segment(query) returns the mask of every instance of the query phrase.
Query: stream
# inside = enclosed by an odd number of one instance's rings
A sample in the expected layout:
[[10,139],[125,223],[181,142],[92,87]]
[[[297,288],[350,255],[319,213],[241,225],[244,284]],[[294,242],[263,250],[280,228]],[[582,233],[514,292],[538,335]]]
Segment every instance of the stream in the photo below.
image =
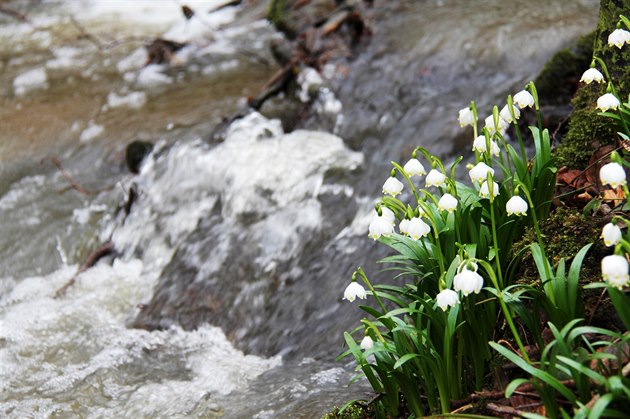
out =
[[[370,387],[363,380],[348,386],[356,371],[349,359],[334,361],[343,350],[343,331],[355,329],[362,314],[356,305],[341,300],[344,289],[358,265],[379,280],[388,280],[376,262],[388,252],[366,236],[371,211],[393,160],[405,162],[414,146],[421,145],[448,161],[471,150],[457,122],[457,111],[474,99],[483,114],[531,81],[554,52],[569,45],[596,25],[598,0],[561,0],[553,2],[482,0],[375,0],[365,19],[373,34],[356,47],[352,57],[327,63],[315,87],[316,95],[309,112],[291,132],[275,117],[301,99],[280,97],[224,127],[222,142],[213,140],[214,129],[245,106],[277,70],[269,46],[282,37],[266,20],[267,1],[251,1],[217,10],[226,0],[176,1],[30,0],[5,3],[27,16],[28,22],[0,13],[0,416],[9,418],[122,417],[138,418],[211,417],[236,418],[316,418],[352,399],[371,399]],[[187,44],[166,64],[147,64],[146,44],[159,37]],[[131,174],[125,164],[125,146],[136,140],[154,143],[138,174]],[[108,241],[116,252],[78,274],[89,254]],[[180,11],[184,3],[196,12],[189,20]],[[75,283],[56,299],[55,292],[74,278]],[[138,198],[126,206],[132,187]]]

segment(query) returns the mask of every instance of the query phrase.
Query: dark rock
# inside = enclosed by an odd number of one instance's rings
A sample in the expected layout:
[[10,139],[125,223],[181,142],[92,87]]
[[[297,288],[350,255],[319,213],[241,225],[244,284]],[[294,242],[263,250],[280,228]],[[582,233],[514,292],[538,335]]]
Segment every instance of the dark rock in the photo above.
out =
[[135,174],[139,173],[140,167],[145,158],[153,149],[153,144],[149,142],[136,140],[129,144],[126,149],[125,158],[127,166],[130,172]]

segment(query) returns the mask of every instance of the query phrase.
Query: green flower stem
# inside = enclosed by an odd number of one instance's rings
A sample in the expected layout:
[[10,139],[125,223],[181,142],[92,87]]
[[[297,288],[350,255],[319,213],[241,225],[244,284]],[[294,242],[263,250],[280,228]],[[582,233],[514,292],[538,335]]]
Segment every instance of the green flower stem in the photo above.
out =
[[366,276],[364,272],[360,266],[357,270],[363,281],[368,287],[372,294],[375,298],[376,299],[378,304],[383,311],[383,314],[389,313],[385,306],[376,292],[374,288]]
[[478,116],[476,106],[474,101],[471,101],[470,106],[472,110],[474,118],[473,127],[473,133],[474,137],[473,140],[477,138],[478,134],[478,120],[477,122]]
[[509,95],[507,101],[509,110],[512,117],[515,130],[516,134],[519,144],[520,154],[521,152],[521,158],[524,164],[526,164],[528,160],[527,157],[524,143],[520,129],[518,123],[518,121],[515,116],[514,112],[514,108],[513,99],[511,95]]
[[529,88],[534,99],[535,108],[537,116],[537,123],[540,134],[543,130],[542,125],[542,118],[540,110],[539,102],[538,97],[537,90],[533,82],[531,80],[528,85]]
[[401,201],[393,197],[385,196],[384,196],[381,201],[386,206],[390,206],[396,208],[396,209],[401,211],[403,214],[406,213],[407,208],[405,206]]
[[499,250],[498,245],[496,223],[494,207],[494,198],[493,196],[494,192],[494,188],[492,176],[489,174],[487,179],[488,185],[490,202],[491,224],[492,229],[493,243],[495,251],[495,256],[497,269],[499,280],[501,287],[498,291],[502,291],[504,286],[501,267],[501,262],[499,256]]
[[[433,233],[435,244],[439,254],[437,259],[440,267],[440,272],[442,276],[446,271],[444,263],[444,259],[441,248],[439,238],[439,234],[437,228],[437,224],[434,217],[430,207],[425,203],[421,201],[418,201],[418,205],[422,207],[424,213],[429,220],[431,224],[431,229]],[[434,196],[427,190],[422,189],[419,191],[427,196],[432,200],[436,207],[438,202]]]
[[405,178],[411,189],[414,195],[416,202],[419,198],[417,191],[410,178],[402,167],[397,163],[393,161],[391,162],[395,169]]
[[477,259],[476,261],[483,266],[497,291],[497,296],[501,307],[509,327],[518,346],[521,352],[523,359],[529,364],[531,364],[531,361],[523,344],[513,321],[511,313],[504,300],[502,290],[498,286],[497,279],[491,266],[487,261]]
[[528,188],[521,181],[517,181],[517,188],[523,191],[527,198],[530,208],[532,219],[532,223],[534,227],[536,234],[537,240],[540,247],[543,258],[545,262],[544,264],[545,272],[547,278],[552,278],[551,273],[548,266],[544,243],[543,244],[542,236],[536,214],[536,209],[530,195]]
[[[609,73],[606,65],[604,61],[600,58],[596,56],[593,56],[593,60],[600,64],[604,72],[607,82],[608,80],[608,85],[611,89],[611,93],[619,99],[619,96],[613,82],[612,78]],[[623,114],[620,115],[620,118],[626,132],[630,132],[630,128]]]
[[385,343],[385,340],[380,331],[374,324],[366,319],[362,319],[361,321],[367,328],[372,329],[375,333],[377,337],[377,339],[383,343]]

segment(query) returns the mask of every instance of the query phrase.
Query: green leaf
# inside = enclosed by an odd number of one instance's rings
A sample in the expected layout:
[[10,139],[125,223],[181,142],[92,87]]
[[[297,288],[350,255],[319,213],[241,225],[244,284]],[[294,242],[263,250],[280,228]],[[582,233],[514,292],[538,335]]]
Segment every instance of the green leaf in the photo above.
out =
[[505,390],[505,396],[506,398],[510,398],[514,391],[521,385],[529,382],[529,380],[524,378],[517,378],[519,379],[515,379],[509,383]]
[[613,399],[613,394],[605,394],[599,398],[593,406],[588,416],[588,419],[597,419],[603,416],[604,411]]
[[394,363],[393,369],[397,369],[401,367],[405,364],[412,359],[420,357],[420,355],[416,353],[408,353],[399,358],[395,364]]

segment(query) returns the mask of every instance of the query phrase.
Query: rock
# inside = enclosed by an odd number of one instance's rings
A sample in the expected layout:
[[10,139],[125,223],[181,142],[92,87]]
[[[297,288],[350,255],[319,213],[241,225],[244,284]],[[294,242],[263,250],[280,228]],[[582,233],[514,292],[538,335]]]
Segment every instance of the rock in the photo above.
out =
[[149,142],[136,140],[129,144],[126,149],[125,156],[126,163],[128,168],[131,173],[138,174],[141,165],[146,156],[153,150],[153,144]]

